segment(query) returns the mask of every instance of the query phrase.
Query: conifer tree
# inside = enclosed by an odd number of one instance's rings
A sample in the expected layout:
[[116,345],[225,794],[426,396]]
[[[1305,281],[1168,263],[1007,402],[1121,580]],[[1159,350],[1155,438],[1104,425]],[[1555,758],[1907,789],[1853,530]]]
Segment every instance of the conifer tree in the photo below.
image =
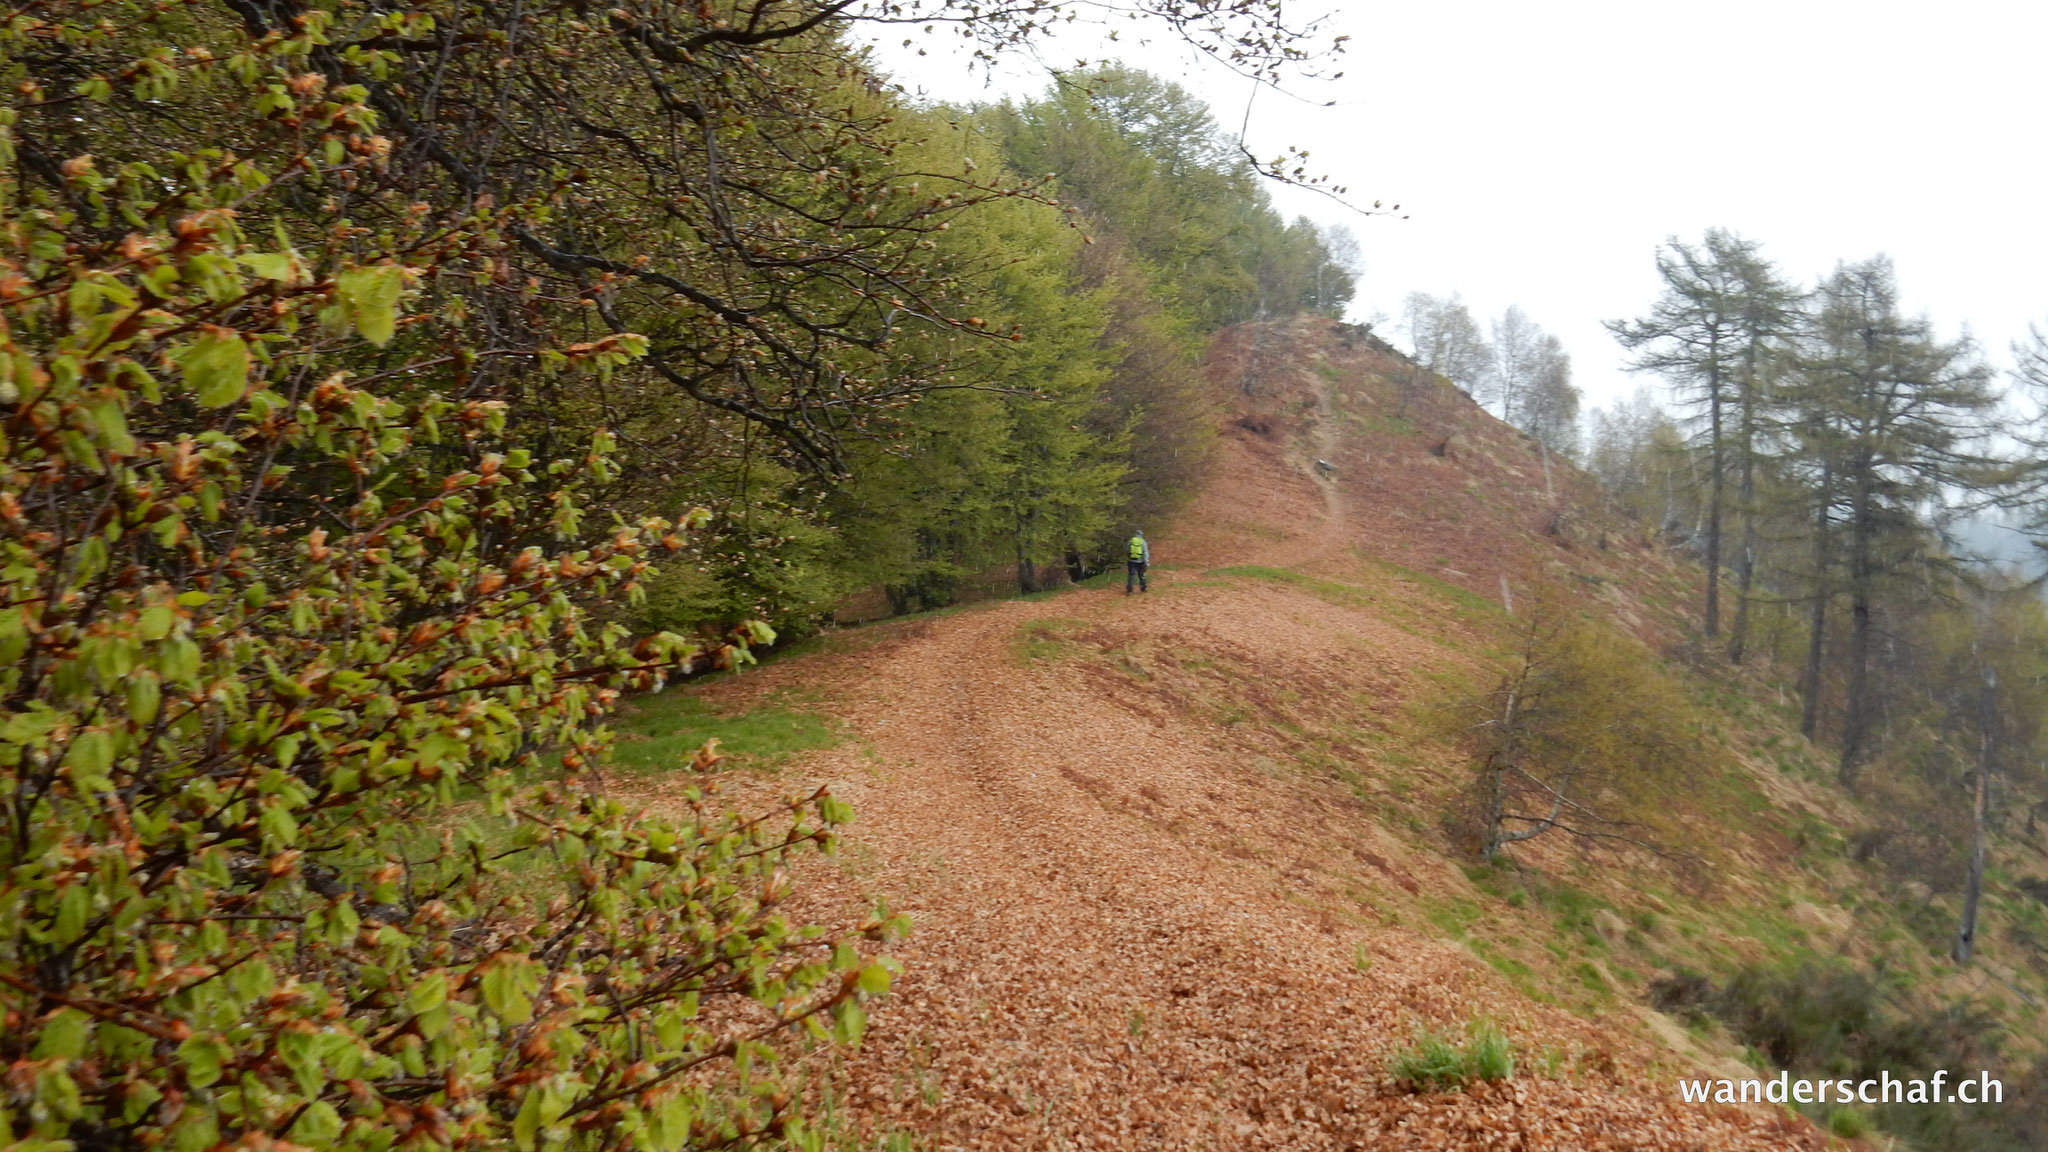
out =
[[1816,481],[1810,490],[1815,522],[1815,561],[1809,577],[1815,604],[1803,687],[1810,732],[1817,711],[1826,604],[1839,563],[1839,586],[1848,599],[1850,630],[1839,775],[1851,785],[1868,754],[1873,715],[1872,655],[1880,611],[1888,598],[1907,588],[1925,593],[1951,562],[1933,540],[1920,514],[1923,507],[1959,492],[1984,492],[2003,478],[1997,461],[1980,447],[1997,400],[1988,369],[1969,340],[1940,341],[1925,318],[1907,318],[1899,312],[1896,279],[1889,260],[1883,256],[1841,267],[1820,287],[1813,334],[1788,397],[1797,408],[1798,450]]
[[[1758,245],[1720,229],[1710,229],[1697,248],[1672,238],[1656,258],[1665,291],[1645,318],[1606,325],[1624,347],[1635,354],[1631,368],[1658,373],[1670,382],[1681,402],[1695,409],[1701,422],[1707,468],[1704,631],[1710,638],[1720,632],[1720,592],[1726,495],[1730,471],[1736,473],[1744,526],[1740,558],[1740,595],[1747,597],[1753,579],[1755,466],[1763,403],[1762,376],[1771,344],[1787,333],[1796,298],[1758,253]],[[1739,660],[1746,640],[1747,606],[1739,606],[1730,657]]]

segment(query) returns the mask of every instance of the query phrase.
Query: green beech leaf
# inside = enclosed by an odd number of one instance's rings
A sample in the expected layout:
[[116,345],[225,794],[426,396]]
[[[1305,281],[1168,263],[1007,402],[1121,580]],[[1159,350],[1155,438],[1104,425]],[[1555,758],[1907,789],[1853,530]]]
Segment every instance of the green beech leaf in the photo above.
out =
[[399,303],[404,285],[403,269],[395,265],[380,265],[374,267],[353,269],[336,277],[336,296],[346,318],[367,341],[380,347],[389,343],[395,332]]
[[331,1146],[342,1131],[343,1125],[340,1115],[332,1105],[322,1100],[316,1100],[306,1107],[290,1130],[293,1140],[316,1148]]
[[424,976],[414,985],[407,998],[407,1009],[417,1016],[442,1005],[447,999],[447,982],[445,974],[437,971]]
[[217,1082],[222,1078],[224,1065],[232,1055],[232,1050],[219,1038],[206,1034],[197,1034],[182,1042],[177,1050],[178,1057],[186,1068],[186,1080],[195,1087],[204,1088]]
[[861,991],[870,995],[881,995],[889,989],[891,981],[891,973],[880,963],[871,963],[861,970],[858,980],[858,985]]
[[187,385],[202,407],[222,407],[239,401],[247,390],[250,365],[250,349],[238,333],[209,332],[188,345],[177,358]]
[[161,693],[159,680],[153,673],[144,671],[132,674],[124,681],[130,716],[138,723],[145,725],[151,724],[156,718],[160,707]]
[[105,785],[114,759],[114,745],[111,735],[103,729],[89,729],[74,737],[67,751],[64,762],[75,784],[82,789],[96,789]]
[[85,1050],[92,1018],[75,1008],[62,1008],[45,1022],[32,1054],[33,1059],[77,1059]]

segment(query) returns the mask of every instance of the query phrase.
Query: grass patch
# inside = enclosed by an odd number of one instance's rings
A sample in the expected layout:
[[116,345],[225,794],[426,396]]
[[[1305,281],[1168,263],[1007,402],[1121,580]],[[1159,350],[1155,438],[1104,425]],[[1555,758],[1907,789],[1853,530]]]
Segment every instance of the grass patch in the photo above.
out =
[[1487,963],[1497,971],[1522,987],[1535,976],[1534,969],[1529,965],[1498,949],[1481,939],[1474,938],[1468,941],[1468,946]]
[[1501,604],[1442,578],[1422,571],[1411,569],[1371,556],[1365,556],[1368,561],[1395,577],[1413,582],[1456,607],[1465,616],[1476,621],[1489,621],[1504,618],[1506,614]]
[[1462,1042],[1444,1033],[1425,1030],[1407,1047],[1396,1051],[1389,1059],[1389,1073],[1410,1090],[1422,1092],[1446,1091],[1482,1081],[1505,1081],[1513,1077],[1515,1063],[1511,1043],[1496,1024],[1484,1020],[1471,1023]]
[[1075,653],[1076,646],[1072,638],[1076,630],[1088,627],[1085,621],[1055,618],[1029,620],[1020,626],[1012,644],[1012,656],[1020,663],[1066,659]]
[[1342,607],[1355,607],[1373,601],[1373,597],[1363,589],[1336,581],[1310,576],[1290,570],[1256,565],[1240,565],[1213,569],[1208,574],[1264,580],[1296,586],[1324,601]]
[[1483,911],[1476,903],[1466,900],[1454,899],[1446,903],[1433,904],[1425,908],[1425,915],[1429,922],[1454,938],[1463,938],[1472,923],[1481,917]]
[[636,698],[620,708],[616,728],[619,734],[612,758],[615,765],[633,771],[664,771],[686,766],[707,741],[716,739],[728,766],[770,771],[798,753],[831,747],[839,742],[840,734],[825,717],[812,712],[772,704],[736,714],[723,714],[702,698],[681,688]]

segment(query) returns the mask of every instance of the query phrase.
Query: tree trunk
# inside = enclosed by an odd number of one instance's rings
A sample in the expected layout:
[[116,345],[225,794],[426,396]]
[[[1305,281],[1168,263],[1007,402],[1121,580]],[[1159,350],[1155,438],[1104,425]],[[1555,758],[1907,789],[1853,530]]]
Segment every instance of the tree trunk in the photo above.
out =
[[1754,465],[1754,397],[1749,394],[1753,388],[1746,389],[1741,406],[1741,431],[1737,449],[1740,453],[1739,510],[1742,520],[1741,550],[1738,562],[1737,600],[1729,647],[1729,662],[1740,664],[1745,657],[1750,618],[1750,597],[1753,585],[1756,543]]
[[1850,664],[1842,743],[1838,764],[1838,780],[1845,787],[1854,787],[1859,772],[1868,723],[1868,661],[1871,630],[1871,607],[1866,593],[1859,583],[1852,593]]
[[1971,856],[1965,891],[1964,909],[1954,949],[1954,957],[1958,964],[1968,965],[1972,957],[1987,853],[1986,834],[1990,779],[1993,762],[1993,735],[1995,719],[1995,672],[1986,666],[1981,725],[1980,759],[1975,782]]
[[1871,474],[1874,466],[1868,459],[1858,458],[1856,497],[1852,513],[1851,572],[1852,624],[1849,673],[1843,737],[1838,766],[1838,778],[1845,787],[1853,787],[1861,764],[1869,725],[1869,663],[1872,632],[1872,599],[1875,570],[1872,552],[1876,530]]
[[1831,467],[1824,465],[1819,492],[1815,527],[1812,601],[1807,655],[1801,679],[1802,711],[1801,732],[1810,739],[1817,735],[1826,611],[1829,594],[1827,577],[1830,560],[1828,547],[1829,509],[1831,498]]
[[1020,593],[1029,595],[1037,590],[1034,565],[1030,557],[1031,522],[1034,517],[1034,513],[1026,513],[1018,517],[1015,538],[1016,577]]
[[1709,501],[1705,563],[1707,572],[1704,631],[1709,638],[1719,634],[1719,590],[1724,474],[1723,420],[1718,367],[1710,368],[1708,384],[1708,402],[1710,422],[1710,458]]
[[1808,648],[1801,681],[1802,707],[1801,732],[1810,739],[1817,736],[1820,696],[1820,681],[1824,642],[1825,618],[1827,595],[1825,591],[1817,591],[1812,600]]
[[1482,782],[1482,812],[1485,830],[1485,838],[1481,854],[1481,863],[1492,863],[1507,842],[1504,820],[1506,781],[1515,738],[1517,696],[1511,689],[1506,695],[1500,723],[1503,734],[1503,747],[1485,764]]

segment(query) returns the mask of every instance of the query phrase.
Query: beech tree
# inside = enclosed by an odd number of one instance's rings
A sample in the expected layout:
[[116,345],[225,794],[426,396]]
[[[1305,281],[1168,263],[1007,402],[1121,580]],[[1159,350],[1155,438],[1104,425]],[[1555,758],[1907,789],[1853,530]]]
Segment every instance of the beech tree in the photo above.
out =
[[1037,99],[977,109],[976,117],[1001,144],[1014,170],[1054,181],[1047,189],[1095,228],[1114,234],[1144,260],[1157,292],[1203,332],[1253,318],[1315,311],[1336,316],[1351,297],[1355,272],[1347,266],[1341,236],[1298,218],[1291,226],[1273,209],[1253,163],[1222,133],[1206,106],[1178,85],[1133,69],[1111,66],[1066,79]]
[[[632,596],[699,518],[597,522],[580,499],[617,467],[608,436],[561,439],[539,453],[516,438],[504,402],[452,395],[417,382],[470,347],[474,329],[427,290],[465,252],[508,240],[497,216],[425,219],[368,243],[351,229],[295,242],[286,229],[249,226],[279,200],[377,172],[386,160],[363,89],[298,82],[326,24],[309,18],[292,34],[241,42],[220,68],[126,73],[125,88],[264,108],[235,155],[209,148],[148,163],[73,156],[52,179],[24,186],[14,165],[37,140],[11,109],[0,120],[0,203],[7,215],[0,286],[0,657],[0,1058],[29,1073],[0,1086],[0,1132],[19,1147],[207,1147],[278,1140],[326,1148],[385,1148],[400,1140],[471,1146],[753,1144],[803,1131],[774,1063],[792,1028],[851,1042],[890,971],[863,958],[859,938],[786,923],[781,863],[792,850],[829,843],[846,807],[822,789],[749,819],[704,802],[676,821],[636,815],[603,794],[604,714],[621,692],[656,688],[697,653],[682,635],[628,637],[585,605]],[[528,372],[554,382],[602,378],[631,364],[648,345],[635,333],[581,342],[535,326]],[[59,30],[68,49],[114,61],[127,26],[94,17],[60,29],[17,22],[5,34],[18,54]],[[726,663],[771,634],[754,625],[719,648]]]

